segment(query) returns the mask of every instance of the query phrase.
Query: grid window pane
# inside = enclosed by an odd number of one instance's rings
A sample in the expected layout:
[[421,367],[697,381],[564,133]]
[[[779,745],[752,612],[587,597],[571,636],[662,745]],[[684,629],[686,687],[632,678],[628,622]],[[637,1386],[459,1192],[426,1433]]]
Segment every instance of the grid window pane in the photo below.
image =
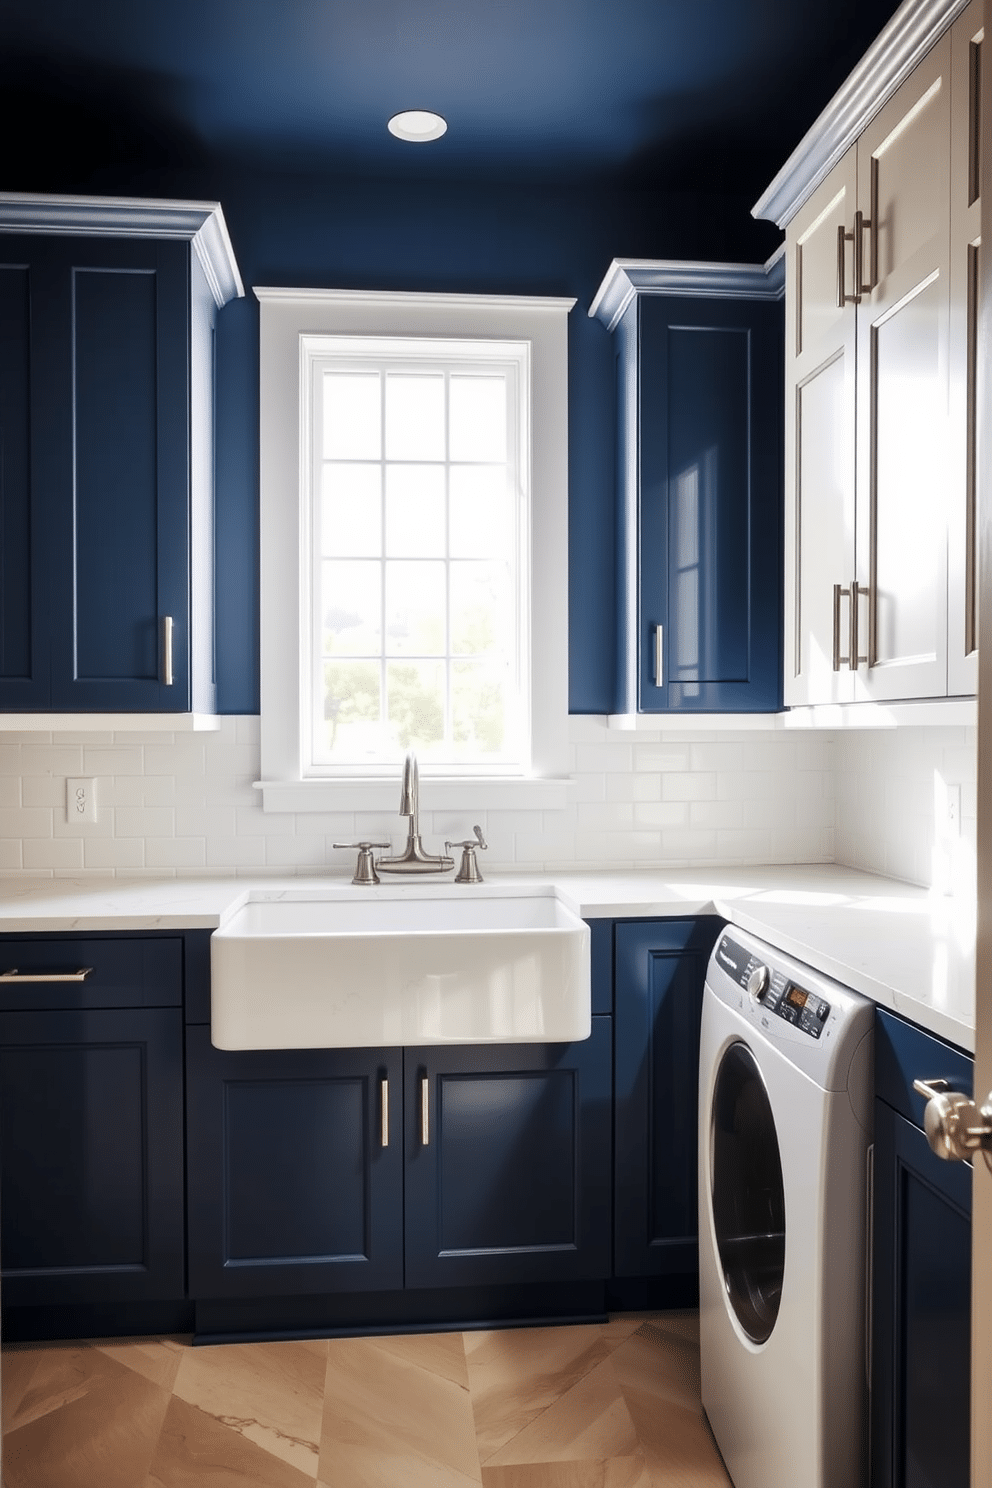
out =
[[528,520],[517,455],[515,347],[470,362],[464,344],[417,346],[352,337],[318,366],[320,406],[315,424],[314,605],[312,620],[313,696],[310,735],[314,766],[392,765],[412,746],[424,762],[513,767],[525,738],[526,709],[522,706],[521,525]]
[[445,379],[443,374],[423,374],[389,373],[386,380],[386,458],[390,460],[443,460],[445,456]]
[[445,557],[445,470],[443,465],[389,464],[386,469],[386,556],[391,557]]
[[507,393],[505,376],[461,376],[453,374],[450,380],[450,459],[460,461],[506,462],[507,454]]
[[428,561],[386,562],[386,592],[385,601],[386,631],[386,651],[388,655],[444,656],[446,647],[446,579],[444,563]]
[[381,386],[379,372],[349,372],[325,371],[323,379],[323,455],[325,459],[362,460],[378,460],[381,452]]
[[505,564],[480,562],[451,562],[450,569],[451,650],[453,655],[492,655],[505,653],[512,619],[509,604],[509,572]]
[[452,557],[485,557],[510,559],[513,543],[513,500],[505,466],[453,466],[450,470],[450,553]]
[[321,714],[315,721],[315,755],[329,758],[337,754],[345,758],[357,760],[374,758],[380,751],[382,743],[381,704],[382,680],[380,662],[367,660],[336,661],[323,663],[322,674],[323,686]]
[[505,665],[491,662],[457,662],[452,665],[451,688],[452,732],[457,755],[470,759],[475,758],[498,757],[505,748],[507,729],[507,682]]
[[390,735],[399,749],[415,748],[426,758],[437,753],[445,738],[445,668],[442,662],[412,662],[391,661],[386,664],[386,708]]
[[380,464],[324,463],[322,474],[321,546],[326,557],[379,557],[382,545],[381,484],[381,468]]
[[326,560],[322,563],[321,592],[322,654],[378,656],[381,649],[381,566],[378,562]]

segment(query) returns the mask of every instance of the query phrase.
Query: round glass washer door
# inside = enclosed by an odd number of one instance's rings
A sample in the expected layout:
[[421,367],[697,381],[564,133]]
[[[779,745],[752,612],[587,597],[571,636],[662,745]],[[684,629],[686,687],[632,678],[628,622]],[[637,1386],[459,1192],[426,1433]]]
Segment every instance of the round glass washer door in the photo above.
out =
[[773,1331],[780,1306],[785,1257],[785,1199],[780,1155],[774,1119],[765,1084],[753,1055],[746,1045],[737,1041],[727,1049],[719,1065],[714,1085],[711,1136],[712,1216],[728,1299],[745,1334],[758,1345],[765,1342]]

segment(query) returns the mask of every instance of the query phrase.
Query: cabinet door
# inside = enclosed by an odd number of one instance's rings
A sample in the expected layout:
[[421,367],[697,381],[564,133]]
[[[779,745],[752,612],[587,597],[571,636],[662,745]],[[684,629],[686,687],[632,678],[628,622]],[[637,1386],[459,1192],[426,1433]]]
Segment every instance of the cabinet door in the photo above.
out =
[[950,440],[948,466],[949,513],[948,539],[948,694],[973,696],[977,691],[977,634],[976,389],[981,222],[980,172],[982,139],[979,78],[983,46],[983,14],[980,0],[973,0],[952,28],[951,86],[950,259]]
[[707,962],[722,921],[707,919],[625,923],[616,925],[615,1052],[615,1274],[619,1276],[655,1276],[698,1270],[697,1216],[697,1100],[701,1007]]
[[971,1252],[971,1166],[944,1162],[933,1155],[922,1131],[876,1099],[874,1171],[872,1382],[872,1486],[883,1488],[969,1488]]
[[612,1019],[596,1015],[589,1040],[574,1044],[461,1046],[448,1049],[418,1048],[406,1050],[406,1284],[409,1288],[559,1281],[610,1275],[611,1162],[610,1137]]
[[788,226],[786,253],[785,577],[784,700],[789,706],[849,701],[853,695],[853,674],[849,665],[851,642],[851,584],[855,576],[855,480],[856,324],[853,291],[854,254],[848,238],[854,221],[857,188],[856,147],[851,148]]
[[[638,694],[640,711],[775,711],[781,704],[781,449],[782,309],[779,303],[717,298],[646,295],[639,298],[639,549]],[[663,645],[655,644],[660,625]]]
[[[29,408],[0,409],[16,433],[11,482],[14,551],[29,532],[28,559],[8,602],[11,658],[0,675],[0,707],[86,711],[101,710],[186,711],[190,706],[188,651],[190,532],[190,250],[184,242],[51,236],[7,241],[2,362],[29,363]],[[172,685],[167,685],[163,640],[165,616],[173,618]],[[25,478],[19,457],[26,415],[29,428],[30,474]],[[21,311],[27,303],[31,331],[25,354]]]
[[866,129],[858,143],[858,198],[866,220],[863,248],[867,281],[874,286],[858,305],[857,557],[858,583],[867,590],[867,667],[857,675],[858,695],[882,699],[944,696],[947,686],[948,367],[949,292],[950,36],[945,34]]
[[202,1299],[393,1289],[402,1285],[402,1064],[396,1049],[225,1053],[212,1047],[207,1026],[187,1028],[189,1294]]
[[0,1083],[2,1190],[2,1285],[4,1306],[178,1300],[184,1295],[183,1121],[182,1013],[178,1007],[131,1011],[7,1012],[0,1015]]
[[21,240],[5,238],[0,266],[0,541],[0,705],[8,708],[43,709],[49,706],[50,688],[46,602],[47,587],[43,548],[44,527],[32,503],[34,458],[34,432],[41,373],[33,350],[37,333],[32,326],[32,303],[36,296],[29,250]]

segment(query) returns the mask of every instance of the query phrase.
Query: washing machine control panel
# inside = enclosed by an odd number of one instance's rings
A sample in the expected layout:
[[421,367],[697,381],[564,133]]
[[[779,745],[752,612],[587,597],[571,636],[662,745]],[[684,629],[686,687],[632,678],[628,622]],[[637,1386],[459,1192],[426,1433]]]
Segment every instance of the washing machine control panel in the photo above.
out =
[[779,971],[772,971],[756,957],[745,950],[728,935],[724,935],[719,942],[717,957],[725,972],[748,993],[752,1001],[814,1038],[819,1039],[830,1014],[830,1005],[825,999],[807,991]]

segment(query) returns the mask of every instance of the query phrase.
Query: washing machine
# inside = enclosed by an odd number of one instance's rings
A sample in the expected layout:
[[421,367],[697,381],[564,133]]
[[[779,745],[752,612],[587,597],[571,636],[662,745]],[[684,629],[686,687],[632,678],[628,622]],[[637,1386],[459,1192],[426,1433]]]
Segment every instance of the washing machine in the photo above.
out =
[[870,1001],[744,932],[728,925],[714,948],[707,973],[702,1012],[699,1098],[699,1222],[702,1403],[735,1488],[862,1488],[867,1481],[867,1195],[871,1131],[873,1006]]

